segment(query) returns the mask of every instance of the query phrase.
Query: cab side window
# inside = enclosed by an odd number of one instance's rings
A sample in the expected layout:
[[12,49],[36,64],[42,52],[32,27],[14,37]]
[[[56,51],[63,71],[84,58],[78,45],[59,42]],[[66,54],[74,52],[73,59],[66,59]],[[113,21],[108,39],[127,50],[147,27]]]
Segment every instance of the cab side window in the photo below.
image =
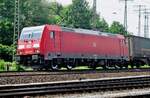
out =
[[125,45],[125,41],[121,39],[120,42],[122,47],[123,46]]
[[121,43],[125,46],[129,45],[128,44],[128,40],[126,39],[122,40],[123,43]]
[[50,32],[50,37],[51,39],[55,39],[55,32],[53,31]]
[[125,40],[122,40],[122,44],[125,45]]

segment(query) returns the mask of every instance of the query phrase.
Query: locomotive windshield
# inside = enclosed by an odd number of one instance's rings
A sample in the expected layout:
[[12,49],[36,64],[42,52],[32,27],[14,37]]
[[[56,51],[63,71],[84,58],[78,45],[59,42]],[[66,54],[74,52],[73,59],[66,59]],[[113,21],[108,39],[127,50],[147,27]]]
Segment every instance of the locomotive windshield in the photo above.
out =
[[36,39],[40,39],[42,35],[43,29],[44,31],[44,26],[39,26],[35,27],[27,27],[23,29],[20,36],[20,40],[27,40]]

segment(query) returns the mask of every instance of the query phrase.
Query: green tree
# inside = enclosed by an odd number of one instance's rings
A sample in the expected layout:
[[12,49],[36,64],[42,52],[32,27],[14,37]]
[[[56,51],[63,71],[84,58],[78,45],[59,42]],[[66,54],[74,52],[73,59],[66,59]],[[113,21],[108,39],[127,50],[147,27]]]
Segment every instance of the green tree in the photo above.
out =
[[68,17],[67,22],[67,24],[74,27],[79,28],[84,28],[88,29],[92,27],[91,26],[90,22],[92,14],[90,10],[89,9],[88,2],[87,4],[86,0],[75,0],[71,1],[73,2],[69,9],[67,16],[68,15],[67,19]]
[[50,9],[49,14],[50,17],[49,18],[51,19],[50,24],[62,24],[63,18],[63,13],[62,15],[64,7],[60,4],[56,2],[51,2],[49,6]]
[[9,45],[13,44],[12,43],[13,33],[12,34],[13,30],[13,25],[14,17],[13,19],[14,13],[14,0],[0,0],[0,44]]
[[4,20],[0,20],[0,44],[9,45],[13,44],[12,43],[13,38],[12,40],[13,36],[12,38],[13,35],[13,26],[11,22],[9,20],[5,19]]
[[36,25],[40,25],[50,23],[49,10],[49,3],[45,0],[21,0],[20,5],[20,11],[21,21],[22,27],[27,26]]
[[[69,16],[70,18],[69,14],[70,8],[71,5],[67,6],[64,6],[62,10],[60,12],[60,17],[61,17],[59,21],[58,20],[58,24],[65,26],[70,26],[71,22],[70,24],[69,19],[70,21]],[[73,26],[72,25],[72,27],[73,27]]]
[[13,20],[14,14],[14,8],[15,0],[0,0],[0,15],[1,19],[7,19],[9,21],[13,22],[14,18]]
[[116,21],[114,21],[111,25],[109,29],[109,32],[120,34],[127,35],[127,31],[126,33],[125,29],[122,24]]
[[108,32],[109,30],[109,26],[107,22],[102,18],[102,19],[97,18],[97,19],[94,24],[95,24],[95,27],[94,28],[102,32]]

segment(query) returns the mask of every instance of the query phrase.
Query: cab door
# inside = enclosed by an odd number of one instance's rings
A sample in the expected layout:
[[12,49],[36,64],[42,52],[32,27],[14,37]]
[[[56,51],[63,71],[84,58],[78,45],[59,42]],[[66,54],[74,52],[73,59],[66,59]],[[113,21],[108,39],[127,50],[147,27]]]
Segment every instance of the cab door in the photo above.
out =
[[55,53],[58,55],[60,55],[61,51],[61,32],[60,31],[56,31],[55,34],[54,45]]
[[120,56],[123,57],[124,55],[124,40],[122,38],[120,41]]
[[61,49],[60,51],[61,47],[61,38],[60,33],[62,32],[58,31],[51,31],[50,34],[51,48],[52,52],[56,54],[56,55],[60,54],[60,53]]

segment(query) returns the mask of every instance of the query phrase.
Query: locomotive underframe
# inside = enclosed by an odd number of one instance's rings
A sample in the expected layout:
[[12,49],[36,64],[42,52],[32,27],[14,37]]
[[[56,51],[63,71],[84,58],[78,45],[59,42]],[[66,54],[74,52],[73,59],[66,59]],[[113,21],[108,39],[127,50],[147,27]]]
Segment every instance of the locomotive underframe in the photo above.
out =
[[55,57],[53,54],[53,56],[48,58],[43,56],[43,55],[36,54],[34,55],[29,55],[19,56],[19,63],[24,65],[25,66],[29,66],[33,68],[33,69],[37,69],[39,70],[43,69],[47,70],[51,69],[53,70],[57,70],[63,67],[68,68],[66,69],[70,70],[75,67],[78,66],[87,66],[93,69],[96,69],[96,67],[102,67],[103,69],[120,68],[118,69],[125,67],[127,67],[128,63],[127,59],[123,58],[115,57],[117,58],[109,57],[99,57],[101,58],[95,57],[85,57],[87,56],[83,57],[84,56],[80,57],[73,57],[69,56],[63,57],[59,55],[55,55]]
[[42,68],[45,64],[44,60],[44,56],[39,54],[35,54],[33,55],[23,55],[17,56],[17,59],[16,59],[18,62],[24,66],[35,68]]

